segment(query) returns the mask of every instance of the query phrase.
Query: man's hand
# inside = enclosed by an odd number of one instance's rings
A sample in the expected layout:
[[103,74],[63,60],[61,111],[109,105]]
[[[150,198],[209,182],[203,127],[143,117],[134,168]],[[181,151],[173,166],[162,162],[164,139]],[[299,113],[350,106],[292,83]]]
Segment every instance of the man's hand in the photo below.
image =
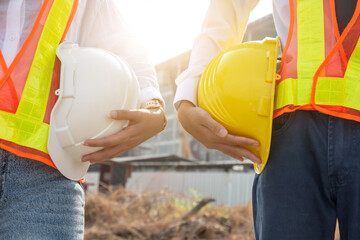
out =
[[115,134],[101,139],[89,139],[84,142],[84,145],[94,147],[102,147],[105,149],[83,156],[81,161],[93,163],[104,161],[120,155],[126,151],[135,147],[163,130],[166,119],[163,111],[159,108],[157,109],[149,109],[127,110],[112,111],[110,115],[113,119],[120,120],[129,120],[129,123],[127,127]]
[[260,144],[255,140],[244,137],[230,135],[224,127],[213,119],[208,112],[201,108],[195,106],[191,103],[187,101],[182,101],[178,109],[178,118],[185,130],[206,146],[209,149],[216,149],[234,158],[242,161],[244,156],[255,163],[261,163],[260,158],[248,150],[244,148],[240,147],[240,145],[250,145],[257,146]]

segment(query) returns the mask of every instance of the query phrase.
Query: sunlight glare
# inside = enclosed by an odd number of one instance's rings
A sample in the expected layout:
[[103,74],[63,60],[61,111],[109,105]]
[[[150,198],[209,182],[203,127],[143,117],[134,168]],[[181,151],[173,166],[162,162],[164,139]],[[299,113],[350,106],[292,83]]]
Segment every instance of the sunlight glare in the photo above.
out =
[[[195,38],[200,32],[203,19],[207,10],[210,0],[116,0],[121,14],[127,22],[130,27],[141,43],[147,50],[154,64],[157,64],[191,49]],[[250,16],[250,22],[258,18],[272,12],[271,4],[271,0],[260,0],[260,2]]]

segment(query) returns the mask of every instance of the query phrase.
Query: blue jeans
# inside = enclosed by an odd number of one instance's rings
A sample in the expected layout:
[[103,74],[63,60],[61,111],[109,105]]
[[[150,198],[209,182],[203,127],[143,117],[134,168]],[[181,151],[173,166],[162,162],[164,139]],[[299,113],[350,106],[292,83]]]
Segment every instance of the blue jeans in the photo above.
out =
[[253,210],[255,231],[257,240],[301,240],[333,240],[336,222],[338,218],[340,228],[341,240],[353,240],[360,239],[360,123],[326,115],[313,111],[296,111],[296,112],[284,115],[274,120],[274,128],[270,155],[268,163],[262,174],[255,177],[253,188]]
[[56,170],[42,163],[24,158],[19,157],[0,148],[0,239],[9,240],[14,239],[18,240],[27,239],[33,240],[52,239],[83,239],[84,225],[84,193],[81,185],[77,182],[66,179]]

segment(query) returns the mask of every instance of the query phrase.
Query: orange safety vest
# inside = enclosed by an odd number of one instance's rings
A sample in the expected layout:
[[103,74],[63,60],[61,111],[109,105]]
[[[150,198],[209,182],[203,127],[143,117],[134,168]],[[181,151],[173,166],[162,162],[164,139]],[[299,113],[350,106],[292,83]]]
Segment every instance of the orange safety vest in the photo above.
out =
[[335,0],[290,0],[290,24],[287,42],[283,52],[282,61],[280,72],[281,79],[277,82],[274,118],[284,113],[302,109],[307,110],[315,110],[330,115],[353,120],[360,121],[360,43],[359,39],[360,33],[360,2],[359,0],[352,18],[342,34],[339,33],[335,9]]
[[44,0],[33,27],[29,35],[10,66],[6,65],[3,55],[0,50],[0,147],[19,156],[24,157],[43,162],[48,165],[55,167],[47,151],[47,142],[50,114],[53,107],[56,101],[55,89],[57,88],[59,79],[59,61],[56,57],[55,51],[57,46],[63,41],[74,17],[78,4],[78,0]]

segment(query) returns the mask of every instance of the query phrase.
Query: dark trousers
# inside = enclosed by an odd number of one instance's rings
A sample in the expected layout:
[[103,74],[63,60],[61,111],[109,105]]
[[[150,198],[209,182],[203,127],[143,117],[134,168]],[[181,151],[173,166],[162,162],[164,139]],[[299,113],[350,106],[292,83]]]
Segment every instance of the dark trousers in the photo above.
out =
[[338,218],[340,228],[341,240],[353,240],[360,239],[360,123],[325,115],[315,111],[297,111],[281,116],[274,120],[272,143],[269,159],[266,167],[262,174],[255,177],[253,188],[253,211],[256,240],[333,240],[336,222]]

